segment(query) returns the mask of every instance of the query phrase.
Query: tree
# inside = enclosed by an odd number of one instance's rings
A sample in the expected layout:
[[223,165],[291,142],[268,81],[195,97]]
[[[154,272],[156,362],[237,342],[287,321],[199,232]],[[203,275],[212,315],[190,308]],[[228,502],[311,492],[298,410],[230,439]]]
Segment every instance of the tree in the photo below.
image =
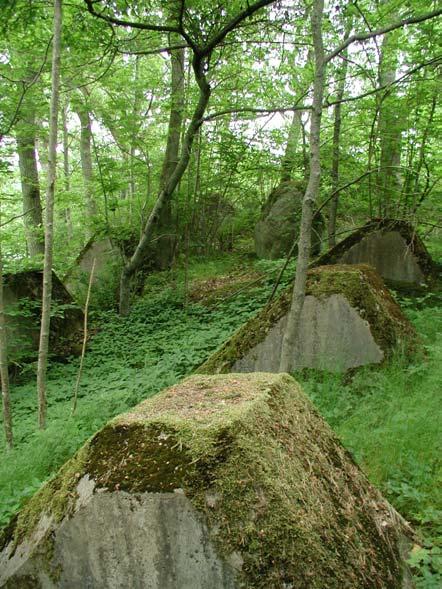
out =
[[415,17],[400,20],[379,29],[365,33],[354,34],[346,38],[340,46],[325,56],[323,47],[322,24],[324,4],[322,0],[314,0],[312,12],[311,23],[315,58],[314,81],[311,121],[310,144],[310,173],[309,180],[303,201],[296,272],[292,296],[292,300],[282,344],[280,370],[287,372],[291,370],[293,352],[296,348],[296,339],[299,328],[305,297],[308,265],[310,256],[313,210],[319,191],[321,175],[320,142],[321,122],[323,107],[323,99],[326,67],[329,62],[347,48],[351,43],[390,33],[407,25],[421,22],[441,14],[442,10],[436,11]]
[[[186,3],[182,1],[178,17],[174,25],[155,24],[146,22],[125,20],[104,12],[97,12],[96,3],[91,0],[85,0],[89,12],[94,16],[111,24],[160,33],[178,34],[189,47],[192,53],[192,67],[194,76],[198,89],[198,100],[185,133],[181,156],[172,174],[164,187],[160,188],[158,197],[144,228],[141,238],[133,254],[124,266],[120,281],[120,312],[123,316],[128,314],[130,305],[130,289],[132,277],[143,262],[146,250],[152,238],[154,230],[163,209],[172,197],[177,186],[187,168],[194,139],[203,121],[204,114],[208,105],[212,89],[207,75],[211,66],[211,59],[215,49],[223,42],[226,37],[244,21],[252,16],[260,9],[271,4],[276,0],[258,0],[244,8],[238,10],[228,18],[220,20],[218,15],[211,14],[213,22],[209,23],[209,34],[199,28],[199,24],[186,9]],[[188,16],[189,25],[186,29],[185,17]]]
[[51,306],[52,296],[53,250],[53,229],[56,174],[57,138],[59,103],[61,48],[62,11],[62,0],[54,0],[54,31],[52,61],[52,79],[49,132],[48,175],[48,185],[46,197],[45,238],[41,323],[38,358],[37,377],[38,405],[38,421],[40,429],[44,429],[46,424],[46,375],[48,356]]
[[[3,290],[3,263],[1,243],[1,234],[0,236],[0,378],[2,394],[3,422],[6,442],[9,449],[13,448],[13,428],[10,405],[10,390],[9,381],[7,344],[6,329],[5,312]],[[0,230],[1,232],[1,223]]]

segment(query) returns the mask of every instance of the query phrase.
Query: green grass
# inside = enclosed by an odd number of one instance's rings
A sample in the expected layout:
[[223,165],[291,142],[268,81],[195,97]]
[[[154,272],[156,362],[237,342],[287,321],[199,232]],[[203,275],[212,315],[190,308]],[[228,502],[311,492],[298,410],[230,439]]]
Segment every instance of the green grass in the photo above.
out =
[[[0,526],[6,524],[9,518],[31,494],[68,459],[85,440],[112,417],[181,379],[196,367],[266,301],[281,263],[250,263],[239,271],[257,270],[266,275],[262,283],[210,309],[196,303],[183,308],[183,269],[155,275],[150,278],[145,296],[136,303],[129,318],[121,318],[111,311],[94,315],[94,322],[98,329],[86,357],[77,414],[71,417],[71,401],[79,360],[66,364],[51,364],[48,376],[48,427],[43,433],[36,429],[36,385],[32,375],[12,388],[12,398],[16,447],[8,453],[0,441]],[[442,306],[425,307],[407,299],[404,304],[425,345],[425,353],[417,356],[412,364],[406,364],[400,356],[383,369],[367,368],[348,376],[312,373],[296,375],[321,412],[368,475],[402,514],[421,530],[425,538],[424,548],[413,553],[418,587],[439,587],[442,580],[441,552],[441,481],[440,392],[442,388]],[[189,269],[189,278],[205,279],[238,270],[237,262],[224,257],[216,260],[193,263]]]

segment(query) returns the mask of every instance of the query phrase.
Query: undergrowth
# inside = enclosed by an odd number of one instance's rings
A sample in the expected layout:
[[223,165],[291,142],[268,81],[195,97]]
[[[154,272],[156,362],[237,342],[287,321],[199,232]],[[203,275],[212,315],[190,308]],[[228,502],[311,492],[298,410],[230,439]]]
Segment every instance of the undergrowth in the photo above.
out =
[[[37,431],[35,377],[30,373],[13,386],[12,395],[15,439],[15,449],[7,453],[2,439],[0,446],[0,527],[5,524],[22,503],[70,457],[86,439],[111,418],[186,376],[201,363],[267,300],[282,263],[250,263],[240,271],[262,273],[263,279],[245,289],[242,284],[236,296],[221,297],[211,307],[193,303],[185,305],[183,268],[171,273],[158,273],[151,278],[143,296],[134,306],[129,318],[119,318],[114,311],[95,312],[93,319],[95,334],[90,344],[83,371],[77,414],[71,417],[71,400],[78,367],[78,358],[66,364],[51,364],[48,376],[48,426],[45,432]],[[442,304],[425,307],[425,301],[408,300],[401,301],[424,343],[425,352],[408,364],[399,356],[384,369],[367,368],[346,376],[311,372],[294,375],[368,475],[398,510],[418,528],[424,539],[423,545],[414,547],[411,560],[416,572],[416,584],[419,589],[429,589],[442,586],[442,526],[440,408],[440,392],[442,388]],[[192,264],[188,273],[189,280],[204,280],[211,276],[232,273],[236,260],[219,259],[208,264],[204,261]],[[293,270],[292,265],[281,286],[285,285]]]

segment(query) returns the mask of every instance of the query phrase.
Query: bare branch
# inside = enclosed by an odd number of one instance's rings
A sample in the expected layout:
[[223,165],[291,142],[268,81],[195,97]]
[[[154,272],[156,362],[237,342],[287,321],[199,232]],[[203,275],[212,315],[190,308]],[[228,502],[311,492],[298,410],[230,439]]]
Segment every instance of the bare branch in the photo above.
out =
[[416,24],[442,15],[442,9],[437,9],[437,10],[417,16],[403,19],[381,28],[364,33],[358,33],[351,36],[333,51],[326,56],[325,61],[327,63],[335,57],[351,44],[355,42],[367,40],[387,33],[411,24]]

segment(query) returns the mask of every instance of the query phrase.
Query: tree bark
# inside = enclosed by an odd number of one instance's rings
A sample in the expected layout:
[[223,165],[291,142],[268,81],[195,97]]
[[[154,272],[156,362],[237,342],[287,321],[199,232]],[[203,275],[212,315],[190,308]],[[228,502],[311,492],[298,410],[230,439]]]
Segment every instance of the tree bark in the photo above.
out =
[[310,175],[303,201],[295,282],[293,290],[291,306],[288,316],[287,326],[283,338],[280,365],[280,371],[287,372],[291,370],[297,344],[296,338],[299,330],[300,320],[305,297],[308,267],[310,256],[312,224],[315,203],[318,195],[321,175],[320,152],[320,135],[326,64],[324,57],[324,51],[322,35],[322,18],[324,6],[324,0],[314,0],[311,17],[311,23],[313,39],[315,68],[313,98],[311,118],[310,143]]
[[[70,173],[69,150],[69,141],[67,123],[67,101],[63,104],[62,115],[63,137],[63,159],[64,181],[64,187],[67,194],[70,192]],[[71,212],[69,205],[64,210],[64,220],[66,224],[67,234],[68,239],[71,240],[73,236],[73,230]]]
[[80,91],[84,97],[75,102],[75,110],[79,118],[81,127],[80,138],[80,154],[86,205],[89,222],[97,215],[97,209],[94,197],[93,182],[92,147],[92,133],[90,112],[87,105],[87,91],[83,87]]
[[[401,118],[397,95],[393,90],[389,89],[384,96],[380,106],[378,124],[378,128],[380,140],[380,147],[379,172],[377,180],[377,188],[379,207],[381,216],[387,216],[391,213],[394,196],[398,197],[401,193],[402,180],[399,171],[401,155]],[[385,35],[382,42],[379,69],[379,84],[382,86],[390,84],[396,78],[397,60],[397,33]]]
[[3,269],[1,245],[1,235],[0,237],[0,375],[2,395],[3,423],[6,442],[8,449],[12,449],[13,445],[13,426],[10,405],[10,391],[9,384],[8,361],[6,327],[3,291]]
[[[185,49],[171,50],[171,89],[170,93],[171,103],[165,155],[163,161],[160,180],[160,190],[164,189],[178,164],[181,133],[183,122],[185,99],[185,68]],[[158,220],[158,233],[163,234],[169,234],[172,230],[172,200],[170,195],[161,210]],[[165,268],[170,264],[173,247],[173,239],[168,235],[158,240],[157,253],[161,267]],[[170,34],[170,46],[179,45],[180,39],[178,35]]]
[[44,243],[42,213],[39,178],[36,153],[36,131],[35,110],[32,105],[27,105],[26,113],[16,126],[16,138],[18,151],[20,175],[21,181],[25,231],[29,254],[31,257],[44,254]]
[[[342,118],[341,117],[341,102],[344,95],[345,85],[348,66],[347,56],[348,52],[346,48],[343,53],[343,58],[341,64],[337,72],[338,84],[336,97],[337,103],[334,108],[334,123],[332,153],[332,167],[331,172],[332,184],[331,188],[335,195],[330,202],[329,206],[328,229],[328,245],[330,249],[336,245],[336,222],[339,198],[339,192],[337,192],[340,182],[339,172],[340,158],[340,149],[341,127]],[[345,35],[345,40],[349,37],[351,30],[351,23],[347,29]]]
[[48,184],[46,198],[45,241],[41,324],[38,359],[37,378],[38,402],[38,422],[40,429],[44,429],[46,424],[46,376],[49,344],[50,316],[52,296],[53,233],[54,208],[56,173],[57,138],[59,101],[61,47],[62,9],[62,0],[54,0],[54,29],[52,63],[52,81],[49,129],[48,176]]
[[302,122],[302,111],[294,111],[290,127],[284,155],[282,159],[281,170],[281,177],[280,179],[281,183],[291,180],[293,170],[295,161],[296,149],[298,145],[301,134]]

